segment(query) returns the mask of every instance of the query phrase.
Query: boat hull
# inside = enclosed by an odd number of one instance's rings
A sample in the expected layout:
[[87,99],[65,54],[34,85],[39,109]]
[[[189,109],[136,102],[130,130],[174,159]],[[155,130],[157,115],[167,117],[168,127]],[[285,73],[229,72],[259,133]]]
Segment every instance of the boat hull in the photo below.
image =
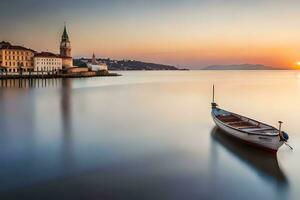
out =
[[284,143],[285,142],[281,141],[279,136],[265,136],[250,134],[229,127],[221,121],[215,116],[213,112],[212,111],[212,116],[215,123],[215,124],[227,134],[240,140],[250,145],[255,146],[273,153],[276,153],[278,150]]

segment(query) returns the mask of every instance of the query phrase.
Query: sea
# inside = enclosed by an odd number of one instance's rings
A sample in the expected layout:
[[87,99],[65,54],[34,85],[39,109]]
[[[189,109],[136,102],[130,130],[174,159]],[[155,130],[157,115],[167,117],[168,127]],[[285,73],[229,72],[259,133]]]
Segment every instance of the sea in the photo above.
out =
[[[176,200],[189,199],[240,199],[247,200],[260,199],[297,200],[300,196],[300,71],[281,71],[119,71],[121,77],[104,77],[69,79],[13,80],[0,80],[0,199],[121,199],[150,199]],[[230,137],[215,126],[211,116],[212,88],[215,84],[216,102],[223,108],[277,127],[279,120],[283,121],[283,130],[290,135],[289,143],[295,150],[283,145],[276,155],[265,152],[241,143]]]

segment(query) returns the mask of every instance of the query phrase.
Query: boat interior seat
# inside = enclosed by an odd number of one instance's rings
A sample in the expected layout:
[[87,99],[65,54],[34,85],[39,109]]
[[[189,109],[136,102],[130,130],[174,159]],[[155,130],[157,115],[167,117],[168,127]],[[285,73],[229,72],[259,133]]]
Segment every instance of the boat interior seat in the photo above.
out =
[[226,124],[230,125],[233,125],[243,123],[245,121],[239,120],[237,121],[229,122]]
[[[267,131],[278,132],[276,129],[272,128],[258,128],[256,129],[249,129],[249,131],[254,132],[260,132],[265,131],[263,132]],[[248,129],[245,129],[245,131],[248,131]]]
[[226,123],[231,126],[236,127],[246,126],[249,127],[247,126],[252,127],[257,127],[257,126],[245,121],[241,121],[243,120],[229,123]]
[[218,119],[222,121],[227,123],[232,122],[241,122],[242,120],[240,118],[233,115],[227,115],[223,116],[225,115],[221,115],[216,117],[218,118]]
[[236,128],[244,130],[247,129],[253,129],[258,127],[256,126],[253,125],[249,126],[237,126]]
[[229,124],[230,123],[234,123],[232,124],[236,123],[239,123],[244,122],[242,120],[238,119],[223,119],[220,121],[222,121]]

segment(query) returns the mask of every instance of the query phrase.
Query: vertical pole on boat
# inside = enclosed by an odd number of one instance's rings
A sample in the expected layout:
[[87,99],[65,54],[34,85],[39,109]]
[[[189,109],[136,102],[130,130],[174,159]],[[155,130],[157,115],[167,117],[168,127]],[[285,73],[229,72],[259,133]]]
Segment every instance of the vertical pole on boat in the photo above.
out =
[[281,138],[283,138],[282,135],[282,129],[281,131],[283,122],[281,121],[277,122],[279,123],[279,134]]
[[215,85],[213,85],[213,102],[211,104],[213,109],[217,108],[218,106],[215,102]]
[[213,85],[213,103],[215,103],[215,85]]

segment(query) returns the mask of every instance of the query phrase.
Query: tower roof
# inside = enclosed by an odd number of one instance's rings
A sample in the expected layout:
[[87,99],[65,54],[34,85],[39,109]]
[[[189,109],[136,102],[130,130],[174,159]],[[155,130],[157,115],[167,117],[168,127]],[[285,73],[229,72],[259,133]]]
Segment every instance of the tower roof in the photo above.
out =
[[62,40],[67,41],[69,41],[69,37],[67,31],[66,25],[64,25],[64,29],[62,37]]
[[92,60],[92,64],[95,65],[97,64],[97,62],[95,54],[93,52]]

